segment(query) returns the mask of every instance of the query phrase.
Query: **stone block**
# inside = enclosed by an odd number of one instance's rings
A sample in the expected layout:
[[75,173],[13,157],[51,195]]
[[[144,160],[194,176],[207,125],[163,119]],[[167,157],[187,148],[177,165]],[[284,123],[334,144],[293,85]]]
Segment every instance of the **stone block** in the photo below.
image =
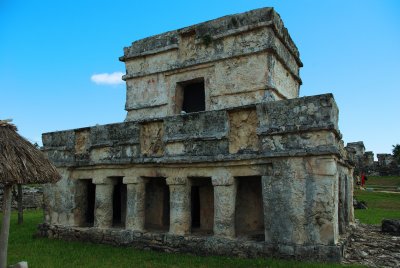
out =
[[165,150],[167,155],[172,155],[170,156],[177,155],[183,155],[185,152],[185,147],[184,143],[180,142],[175,142],[167,144],[166,145]]
[[228,129],[227,122],[227,115],[225,111],[214,111],[208,112],[194,113],[176,116],[169,117],[165,118],[165,122],[164,131],[165,135],[164,138],[166,142],[181,141],[196,139],[220,139],[227,136]]

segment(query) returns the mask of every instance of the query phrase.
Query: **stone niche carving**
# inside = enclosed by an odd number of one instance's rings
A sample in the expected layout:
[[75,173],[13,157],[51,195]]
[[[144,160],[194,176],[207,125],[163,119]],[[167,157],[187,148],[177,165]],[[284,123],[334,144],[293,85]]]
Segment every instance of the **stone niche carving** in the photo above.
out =
[[213,20],[139,40],[124,49],[124,54],[120,59],[126,66],[127,99],[125,107],[127,114],[125,122],[43,134],[43,149],[62,174],[61,182],[44,188],[45,210],[45,222],[40,228],[41,235],[69,240],[73,239],[158,250],[247,257],[280,257],[329,261],[341,261],[346,227],[354,221],[352,206],[352,167],[349,163],[338,126],[338,108],[331,94],[299,98],[300,77],[298,69],[302,66],[297,49],[279,15],[271,8],[262,8]]
[[163,122],[150,122],[152,123],[142,124],[141,127],[140,141],[141,151],[142,156],[162,156],[164,152],[164,148],[162,139],[163,135]]
[[229,113],[230,132],[229,135],[229,153],[233,154],[238,152],[242,150],[248,150],[257,151],[259,147],[258,141],[258,137],[256,131],[258,123],[257,115],[255,109],[251,110],[247,110],[233,111]]

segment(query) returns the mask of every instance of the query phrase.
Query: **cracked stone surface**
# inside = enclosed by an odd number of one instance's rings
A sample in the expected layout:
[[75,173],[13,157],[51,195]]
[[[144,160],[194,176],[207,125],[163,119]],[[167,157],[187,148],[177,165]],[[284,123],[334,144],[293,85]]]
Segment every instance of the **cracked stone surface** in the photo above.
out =
[[382,233],[380,225],[376,225],[358,224],[357,226],[353,226],[348,240],[343,263],[346,264],[361,264],[370,267],[400,267],[400,236],[396,236],[386,233]]

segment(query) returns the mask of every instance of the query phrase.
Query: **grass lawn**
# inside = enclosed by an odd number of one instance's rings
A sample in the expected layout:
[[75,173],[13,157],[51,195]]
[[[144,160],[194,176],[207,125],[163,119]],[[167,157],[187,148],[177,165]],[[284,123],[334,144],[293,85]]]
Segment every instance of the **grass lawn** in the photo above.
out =
[[[16,212],[12,216],[9,245],[8,264],[12,264],[25,259],[31,268],[40,267],[113,267],[343,267],[342,265],[336,264],[307,263],[303,262],[268,259],[246,259],[223,257],[199,257],[190,255],[161,253],[150,251],[141,251],[130,248],[120,248],[104,245],[75,242],[68,242],[43,238],[33,238],[32,235],[36,232],[37,224],[41,223],[43,218],[42,211],[25,211],[24,216],[25,223],[21,226],[17,225]],[[367,202],[368,210],[355,210],[355,215],[362,223],[373,224],[380,224],[383,218],[400,218],[400,194],[364,191],[357,190],[353,193],[359,201],[363,200]],[[382,187],[396,188],[400,186],[400,177],[371,177],[367,180],[367,187],[377,188]],[[353,267],[363,267],[361,266],[349,266]]]
[[370,224],[381,224],[381,221],[386,218],[396,219],[400,219],[400,193],[393,193],[373,192],[357,190],[354,193],[355,198],[359,201],[366,201],[367,203],[368,209],[364,210],[355,210],[355,217],[363,223]]
[[[37,224],[41,223],[43,217],[41,211],[26,211],[24,214],[24,225],[18,225],[15,212],[12,217],[10,232],[8,259],[8,264],[16,263],[23,260],[27,261],[30,268],[41,267],[94,267],[98,268],[103,267],[211,267],[316,267],[343,267],[342,265],[336,264],[330,264],[312,263],[267,259],[246,259],[223,257],[200,257],[182,254],[173,254],[161,253],[150,251],[141,251],[130,248],[119,248],[110,246],[76,242],[68,242],[43,238],[33,238],[32,236],[36,231]],[[351,267],[364,267],[362,266],[348,266]]]
[[400,189],[400,177],[398,176],[381,176],[383,177],[377,176],[368,176],[368,180],[366,182],[366,187],[368,188],[372,188],[382,190],[396,190]]

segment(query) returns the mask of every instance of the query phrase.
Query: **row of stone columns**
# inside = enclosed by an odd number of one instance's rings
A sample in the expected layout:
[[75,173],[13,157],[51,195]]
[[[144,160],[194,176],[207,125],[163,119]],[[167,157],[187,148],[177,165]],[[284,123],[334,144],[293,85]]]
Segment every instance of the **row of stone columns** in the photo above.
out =
[[[214,187],[214,224],[213,231],[216,236],[235,237],[235,209],[237,185],[233,177],[212,177],[212,183]],[[165,179],[170,191],[170,226],[169,233],[177,235],[185,235],[190,233],[191,228],[191,201],[190,197],[191,191],[191,185],[188,178],[184,177],[170,177]],[[145,227],[145,192],[147,180],[151,180],[151,178],[137,177],[123,177],[123,183],[127,185],[127,199],[125,228],[137,231],[144,231]],[[94,226],[98,228],[108,228],[112,227],[113,215],[112,211],[113,209],[112,198],[115,181],[109,177],[104,179],[93,179],[93,183],[96,184],[95,205],[95,217]]]

